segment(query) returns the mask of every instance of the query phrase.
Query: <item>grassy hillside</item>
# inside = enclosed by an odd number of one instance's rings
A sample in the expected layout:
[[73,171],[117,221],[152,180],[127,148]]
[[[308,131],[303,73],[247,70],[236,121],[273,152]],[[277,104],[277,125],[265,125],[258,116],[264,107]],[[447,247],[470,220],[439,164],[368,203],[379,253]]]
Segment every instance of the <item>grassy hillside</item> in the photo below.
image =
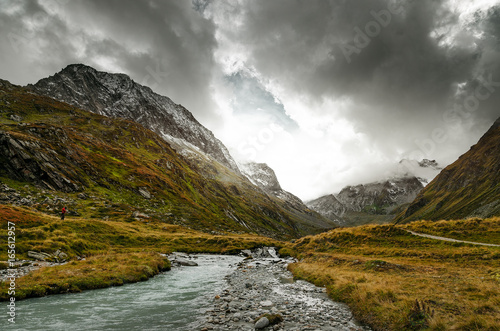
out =
[[395,221],[401,223],[423,219],[431,220],[500,216],[500,120],[499,118],[483,137],[471,149],[452,164],[447,167],[428,185],[424,188],[406,210],[396,217]]
[[231,180],[236,175],[217,168],[217,163],[210,166],[214,169],[206,169],[207,164],[203,164],[203,171],[177,154],[167,143],[156,134],[133,122],[105,117],[87,112],[49,98],[36,95],[24,89],[2,81],[0,85],[0,161],[3,166],[0,170],[0,183],[4,183],[13,188],[35,208],[40,211],[52,213],[56,212],[65,204],[73,212],[86,218],[97,219],[133,219],[134,212],[146,214],[152,218],[205,231],[243,233],[256,233],[283,239],[297,237],[302,234],[318,232],[322,229],[304,224],[302,220],[245,180]]
[[320,235],[304,237],[287,246],[283,251],[299,257],[301,262],[289,266],[296,278],[302,278],[320,285],[326,285],[329,296],[334,300],[346,302],[359,320],[370,325],[376,330],[499,330],[500,316],[500,247],[488,247],[432,240],[411,235],[405,229],[448,236],[456,234],[457,239],[466,237],[478,241],[500,243],[500,219],[447,221],[448,228],[443,228],[442,223],[420,222],[403,225],[386,225],[336,229]]

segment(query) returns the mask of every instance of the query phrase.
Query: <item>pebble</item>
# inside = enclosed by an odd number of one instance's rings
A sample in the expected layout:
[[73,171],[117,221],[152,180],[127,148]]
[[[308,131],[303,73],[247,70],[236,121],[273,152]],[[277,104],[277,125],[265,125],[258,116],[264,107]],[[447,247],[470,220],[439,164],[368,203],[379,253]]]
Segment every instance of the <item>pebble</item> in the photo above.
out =
[[[288,264],[296,261],[290,258],[286,259],[278,258],[255,258],[240,262],[235,271],[226,277],[226,288],[214,297],[210,308],[205,311],[205,320],[199,328],[203,330],[226,331],[244,331],[258,329],[262,330],[285,331],[321,330],[330,331],[366,331],[371,329],[356,322],[349,309],[345,304],[334,302],[327,297],[325,288],[320,288],[302,280],[292,281],[293,276],[287,269]],[[265,314],[280,314],[284,320],[276,325],[268,325],[269,321],[267,318],[258,318]]]

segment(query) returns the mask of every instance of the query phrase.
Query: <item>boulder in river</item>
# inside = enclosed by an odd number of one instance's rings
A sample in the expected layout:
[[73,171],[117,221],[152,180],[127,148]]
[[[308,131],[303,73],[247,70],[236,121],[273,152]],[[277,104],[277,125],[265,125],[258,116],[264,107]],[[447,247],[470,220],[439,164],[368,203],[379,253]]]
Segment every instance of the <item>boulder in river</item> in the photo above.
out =
[[189,260],[181,258],[178,258],[174,261],[176,262],[183,266],[198,266],[198,264],[196,262]]

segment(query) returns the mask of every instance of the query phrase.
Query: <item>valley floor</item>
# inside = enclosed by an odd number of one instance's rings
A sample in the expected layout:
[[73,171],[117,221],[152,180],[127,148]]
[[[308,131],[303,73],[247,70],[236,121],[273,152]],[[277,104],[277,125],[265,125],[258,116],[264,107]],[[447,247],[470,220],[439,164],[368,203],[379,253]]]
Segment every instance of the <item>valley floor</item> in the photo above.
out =
[[[294,256],[299,262],[287,265],[295,279],[303,279],[326,289],[328,296],[335,301],[346,303],[356,319],[375,330],[500,330],[500,247],[471,245],[466,243],[441,241],[412,235],[409,231],[462,240],[496,244],[500,243],[500,218],[480,219],[440,222],[417,222],[404,225],[374,225],[337,229],[314,236],[308,236],[287,243],[251,234],[223,234],[213,235],[158,221],[107,220],[72,218],[64,220],[22,207],[0,205],[0,222],[5,230],[9,221],[16,224],[16,259],[27,259],[28,251],[53,253],[59,250],[68,254],[69,263],[38,269],[16,280],[16,299],[121,285],[125,283],[145,280],[161,271],[169,268],[169,261],[159,254],[175,251],[233,254],[245,249],[267,246],[279,247],[281,256]],[[248,294],[246,283],[252,288],[274,286],[273,282],[258,284],[262,277],[243,279],[249,271],[266,272],[260,265],[246,264],[228,282],[246,286],[237,291]],[[297,323],[308,323],[302,305],[288,306],[281,299],[276,308],[283,307],[283,315]],[[0,299],[8,300],[8,282],[1,282]],[[7,245],[0,248],[0,260],[7,261]],[[272,266],[274,276],[288,273],[280,268]],[[326,327],[334,320],[312,321]],[[8,232],[4,231],[0,236],[3,242],[7,242]],[[256,296],[253,300],[258,305],[262,301]],[[9,269],[9,265],[3,261],[2,268]],[[332,314],[338,308],[330,307]],[[305,318],[300,320],[301,311]],[[243,301],[238,299],[234,305]]]

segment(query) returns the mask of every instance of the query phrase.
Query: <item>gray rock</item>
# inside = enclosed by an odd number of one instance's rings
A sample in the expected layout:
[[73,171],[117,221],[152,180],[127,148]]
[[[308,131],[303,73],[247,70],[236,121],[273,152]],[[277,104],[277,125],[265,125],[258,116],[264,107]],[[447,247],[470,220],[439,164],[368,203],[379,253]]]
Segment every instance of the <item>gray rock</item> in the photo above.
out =
[[54,257],[52,255],[47,253],[41,252],[28,251],[27,256],[41,261],[45,261],[46,259],[50,259]]
[[136,211],[132,214],[133,219],[134,218],[149,218],[150,216],[146,214]]
[[253,253],[249,250],[245,249],[246,250],[242,250],[241,253],[245,256],[251,256],[252,254]]
[[22,120],[23,119],[19,116],[14,114],[10,116],[10,119],[17,122],[21,122]]
[[267,317],[261,317],[255,324],[255,329],[262,329],[269,325],[270,323]]
[[151,199],[151,193],[146,189],[148,188],[142,187],[140,188],[139,189],[139,194],[146,199]]
[[264,300],[266,301],[262,301],[261,300],[260,305],[264,307],[269,307],[273,306],[273,303],[269,300]]
[[185,259],[179,258],[178,258],[174,261],[176,262],[183,266],[198,266],[198,264],[196,262]]
[[79,193],[77,196],[78,198],[84,200],[88,199],[88,195],[85,193]]

